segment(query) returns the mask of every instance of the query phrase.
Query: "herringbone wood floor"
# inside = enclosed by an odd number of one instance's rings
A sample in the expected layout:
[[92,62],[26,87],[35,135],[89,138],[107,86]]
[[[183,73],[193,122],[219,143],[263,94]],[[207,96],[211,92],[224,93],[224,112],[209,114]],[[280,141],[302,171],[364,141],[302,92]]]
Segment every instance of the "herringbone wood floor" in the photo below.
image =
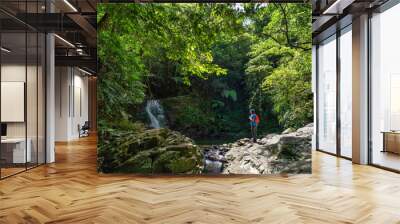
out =
[[313,174],[286,177],[282,176],[250,177],[243,176],[235,177],[143,177],[131,175],[100,175],[96,173],[96,141],[94,137],[75,142],[57,145],[57,163],[40,167],[10,178],[0,181],[0,223],[172,223],[343,223],[369,223],[373,224],[400,223],[400,175],[368,166],[353,165],[348,161],[317,152],[313,153]]

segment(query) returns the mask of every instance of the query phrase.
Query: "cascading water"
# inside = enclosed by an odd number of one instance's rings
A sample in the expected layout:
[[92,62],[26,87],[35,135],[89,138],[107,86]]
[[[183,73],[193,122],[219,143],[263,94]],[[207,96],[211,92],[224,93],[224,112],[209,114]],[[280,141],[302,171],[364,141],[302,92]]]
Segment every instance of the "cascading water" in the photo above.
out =
[[160,103],[159,104],[159,100],[148,100],[145,109],[148,116],[150,120],[150,127],[153,128],[161,128],[165,126],[165,120],[164,111]]
[[225,157],[225,153],[226,153],[228,149],[222,146],[212,145],[214,146],[206,146],[203,148],[204,162],[204,172],[207,173],[220,173],[223,171],[223,167],[224,165],[227,161]]

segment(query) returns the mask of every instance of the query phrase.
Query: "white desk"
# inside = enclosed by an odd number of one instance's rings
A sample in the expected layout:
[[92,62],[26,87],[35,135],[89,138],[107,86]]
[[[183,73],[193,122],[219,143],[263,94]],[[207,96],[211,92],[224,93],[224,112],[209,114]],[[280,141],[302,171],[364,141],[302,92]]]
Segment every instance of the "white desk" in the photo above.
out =
[[30,138],[27,138],[27,143],[28,143],[26,148],[27,150],[25,152],[25,138],[4,138],[6,139],[1,139],[2,148],[3,147],[13,147],[12,150],[13,151],[12,156],[12,163],[20,163],[31,162],[31,147],[32,143]]

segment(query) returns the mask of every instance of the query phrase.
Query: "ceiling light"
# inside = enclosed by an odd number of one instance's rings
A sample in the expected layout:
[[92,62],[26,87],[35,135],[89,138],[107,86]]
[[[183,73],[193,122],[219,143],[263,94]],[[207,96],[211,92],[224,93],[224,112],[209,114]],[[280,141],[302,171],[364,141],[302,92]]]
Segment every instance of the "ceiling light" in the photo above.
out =
[[56,34],[53,35],[68,45],[73,48],[75,48],[75,45],[74,45],[70,42],[60,36]]
[[3,51],[7,53],[10,53],[12,51],[6,48],[2,47],[0,48],[2,52]]
[[92,74],[87,71],[82,69],[78,67],[78,71],[79,70],[84,73],[90,76],[92,76]]
[[67,0],[63,0],[65,4],[67,4],[74,12],[78,12],[78,10]]

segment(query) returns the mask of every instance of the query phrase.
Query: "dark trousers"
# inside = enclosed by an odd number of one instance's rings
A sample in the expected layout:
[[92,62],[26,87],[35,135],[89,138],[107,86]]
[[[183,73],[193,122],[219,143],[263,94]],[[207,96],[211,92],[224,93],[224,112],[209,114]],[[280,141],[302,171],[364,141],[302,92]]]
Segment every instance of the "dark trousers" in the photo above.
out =
[[251,126],[251,133],[253,141],[254,142],[258,141],[257,140],[257,126]]

